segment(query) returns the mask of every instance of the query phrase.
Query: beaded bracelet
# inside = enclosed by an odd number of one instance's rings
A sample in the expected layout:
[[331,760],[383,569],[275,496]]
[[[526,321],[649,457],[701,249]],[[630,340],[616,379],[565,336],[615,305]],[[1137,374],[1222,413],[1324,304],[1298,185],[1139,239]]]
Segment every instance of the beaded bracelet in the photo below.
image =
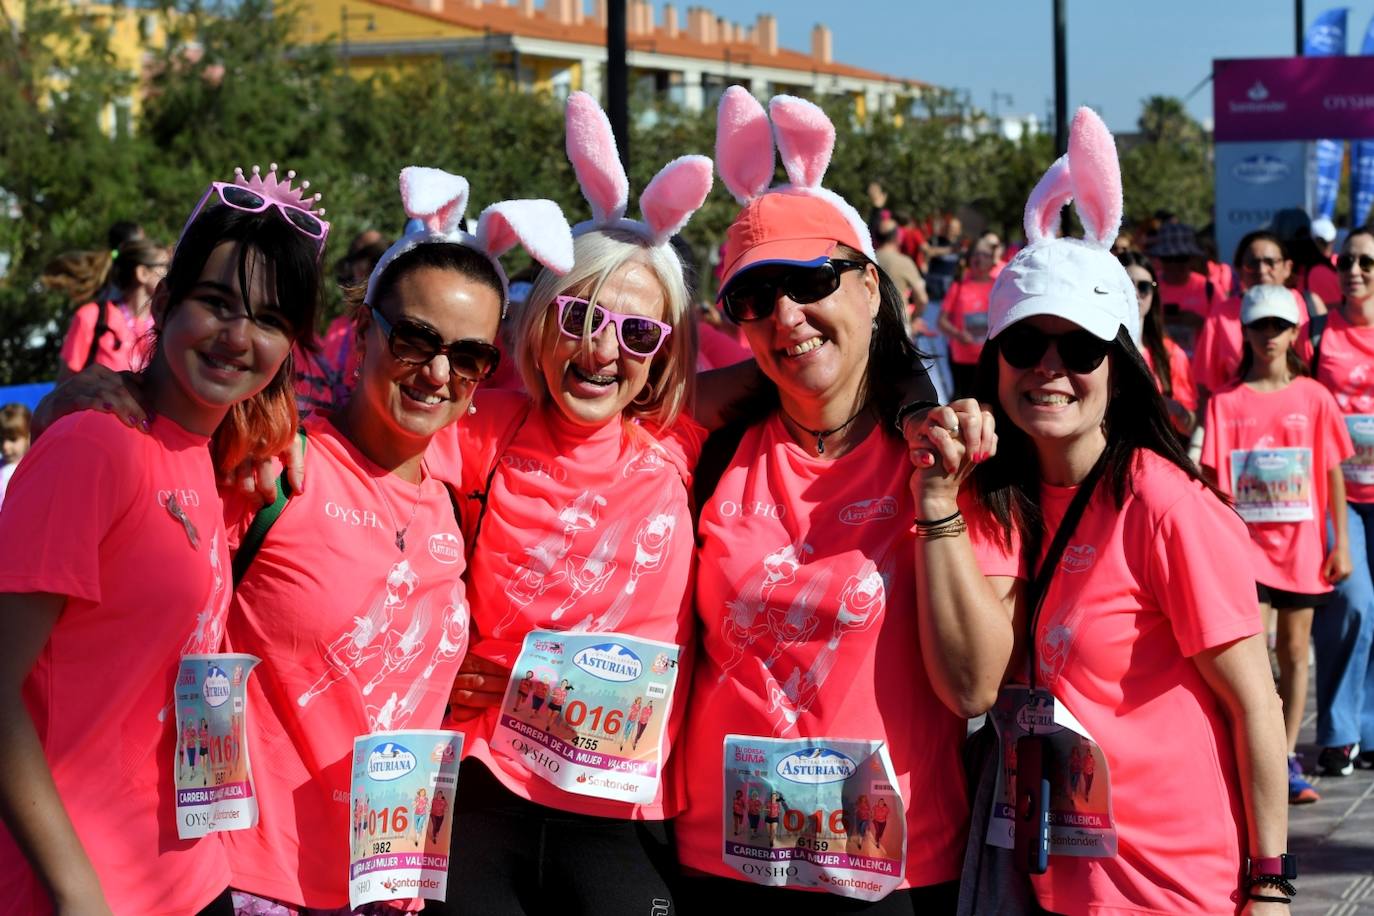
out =
[[1290,897],[1295,896],[1297,892],[1296,888],[1290,881],[1279,875],[1255,875],[1248,878],[1248,885],[1250,890],[1260,886],[1268,886],[1282,891]]
[[961,517],[955,517],[951,520],[947,521],[943,524],[935,526],[923,526],[918,523],[915,533],[918,538],[933,539],[959,536],[968,530],[966,521]]

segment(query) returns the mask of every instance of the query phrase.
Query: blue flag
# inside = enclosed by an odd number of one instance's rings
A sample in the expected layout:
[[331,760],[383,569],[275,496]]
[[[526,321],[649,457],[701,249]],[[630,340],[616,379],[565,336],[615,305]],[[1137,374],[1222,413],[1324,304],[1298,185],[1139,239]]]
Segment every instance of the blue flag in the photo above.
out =
[[[1333,218],[1338,194],[1344,154],[1344,140],[1323,139],[1315,142],[1316,164],[1315,217]],[[1346,54],[1346,34],[1348,7],[1327,9],[1317,16],[1307,30],[1304,40],[1304,55],[1313,57],[1342,56]]]
[[[1352,227],[1359,227],[1364,225],[1374,201],[1374,140],[1359,140],[1352,145],[1351,184]],[[1372,18],[1364,36],[1360,55],[1374,55],[1374,18]]]

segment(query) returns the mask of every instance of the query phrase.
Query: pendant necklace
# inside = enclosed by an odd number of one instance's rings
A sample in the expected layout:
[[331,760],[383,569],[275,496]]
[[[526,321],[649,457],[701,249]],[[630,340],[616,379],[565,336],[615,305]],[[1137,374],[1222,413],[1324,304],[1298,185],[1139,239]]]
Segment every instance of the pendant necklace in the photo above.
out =
[[866,402],[848,419],[834,428],[822,430],[813,430],[800,423],[782,408],[780,408],[784,416],[805,433],[816,438],[815,448],[817,455],[823,455],[825,451],[824,439],[843,430],[853,423],[858,417],[864,413],[868,406]]
[[374,481],[387,509],[390,516],[395,534],[395,543],[399,551],[405,553],[405,536],[409,528],[414,521],[417,513],[420,500],[420,486],[417,484],[417,495],[409,519],[404,527],[400,526],[390,500],[381,481]]

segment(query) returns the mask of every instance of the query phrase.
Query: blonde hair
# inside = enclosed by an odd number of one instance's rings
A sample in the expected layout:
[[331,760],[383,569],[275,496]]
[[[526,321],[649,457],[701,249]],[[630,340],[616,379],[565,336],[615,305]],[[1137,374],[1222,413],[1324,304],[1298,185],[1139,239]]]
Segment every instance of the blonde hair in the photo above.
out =
[[646,386],[648,397],[636,396],[623,413],[658,427],[669,427],[684,410],[689,410],[694,396],[696,345],[696,325],[689,312],[691,303],[680,258],[670,245],[654,246],[632,231],[618,228],[595,229],[574,238],[575,263],[573,269],[563,277],[541,269],[518,316],[511,342],[520,376],[536,404],[542,405],[551,398],[541,367],[541,355],[557,340],[555,297],[591,285],[586,297],[595,302],[605,281],[622,266],[635,261],[653,272],[663,291],[665,306],[662,320],[674,329],[652,361]]

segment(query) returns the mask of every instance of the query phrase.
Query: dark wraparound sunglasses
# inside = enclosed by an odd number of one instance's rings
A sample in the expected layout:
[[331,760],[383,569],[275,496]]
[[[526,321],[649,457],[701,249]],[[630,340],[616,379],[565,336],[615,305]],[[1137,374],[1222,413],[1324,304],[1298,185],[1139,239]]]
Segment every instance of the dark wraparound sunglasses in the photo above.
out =
[[1276,336],[1296,326],[1292,323],[1277,317],[1271,316],[1257,319],[1244,326],[1266,335]]
[[775,271],[763,270],[757,279],[747,275],[731,287],[721,299],[727,316],[736,322],[759,320],[773,315],[779,291],[798,304],[806,304],[816,302],[834,293],[839,288],[841,275],[846,271],[866,269],[868,261],[832,259],[817,266],[791,266]]
[[400,362],[414,366],[428,365],[436,356],[443,354],[448,359],[451,375],[475,384],[488,378],[500,363],[500,351],[493,345],[482,340],[462,339],[446,344],[434,330],[404,317],[391,324],[377,308],[372,307],[372,315],[382,333],[386,337],[391,355]]
[[1156,282],[1149,280],[1138,280],[1134,283],[1140,297],[1150,295],[1157,286]]
[[1339,272],[1349,272],[1351,268],[1357,264],[1362,272],[1369,272],[1374,271],[1374,257],[1367,255],[1361,255],[1341,254],[1336,261],[1336,267]]
[[1031,325],[1019,324],[1007,329],[998,339],[1001,355],[1011,367],[1022,370],[1033,368],[1039,364],[1051,344],[1055,345],[1060,359],[1066,369],[1077,374],[1087,374],[1097,369],[1109,352],[1111,344],[1084,330],[1076,330],[1058,334],[1048,334]]

